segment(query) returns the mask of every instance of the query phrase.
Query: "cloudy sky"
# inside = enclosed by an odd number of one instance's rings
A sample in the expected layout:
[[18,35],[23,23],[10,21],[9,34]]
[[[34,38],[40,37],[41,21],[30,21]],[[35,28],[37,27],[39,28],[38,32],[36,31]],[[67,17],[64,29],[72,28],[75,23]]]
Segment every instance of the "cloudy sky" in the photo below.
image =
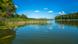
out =
[[66,14],[76,12],[78,12],[78,0],[13,0],[14,3],[17,9],[16,12],[19,14],[24,14],[31,18],[53,18],[58,15],[60,14],[63,15],[61,14]]

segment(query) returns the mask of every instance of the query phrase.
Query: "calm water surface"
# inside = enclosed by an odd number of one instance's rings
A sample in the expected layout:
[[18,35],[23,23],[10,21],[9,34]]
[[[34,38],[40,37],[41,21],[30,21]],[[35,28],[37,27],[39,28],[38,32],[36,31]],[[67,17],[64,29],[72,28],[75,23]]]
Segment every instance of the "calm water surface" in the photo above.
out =
[[78,24],[77,26],[78,23],[76,22],[77,23],[73,22],[64,22],[60,23],[62,22],[56,22],[55,24],[55,21],[51,21],[50,24],[41,25],[37,24],[33,25],[32,24],[30,25],[26,25],[15,29],[17,30],[13,31],[14,33],[11,32],[13,30],[10,30],[11,34],[12,33],[13,36],[10,38],[8,39],[11,39],[7,41],[6,39],[7,42],[6,43],[4,38],[3,42],[2,40],[0,43],[4,42],[7,44],[78,44]]

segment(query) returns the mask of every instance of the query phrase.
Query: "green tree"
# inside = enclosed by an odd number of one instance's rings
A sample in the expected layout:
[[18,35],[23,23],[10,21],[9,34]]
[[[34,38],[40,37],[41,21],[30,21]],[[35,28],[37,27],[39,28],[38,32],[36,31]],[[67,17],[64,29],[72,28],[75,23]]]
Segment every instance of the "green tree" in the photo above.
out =
[[0,0],[0,16],[3,17],[11,17],[9,16],[13,15],[14,12],[15,14],[15,9],[16,9],[12,1],[13,0]]
[[26,15],[22,14],[21,17],[24,18],[28,18]]

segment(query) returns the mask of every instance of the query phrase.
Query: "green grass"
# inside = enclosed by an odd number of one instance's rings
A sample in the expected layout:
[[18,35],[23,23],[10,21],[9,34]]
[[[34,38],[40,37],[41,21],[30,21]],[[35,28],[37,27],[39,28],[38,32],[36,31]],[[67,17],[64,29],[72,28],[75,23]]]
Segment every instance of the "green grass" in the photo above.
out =
[[33,24],[47,24],[47,21],[49,20],[45,19],[33,19],[27,18],[29,19],[21,18],[6,18],[5,20],[0,22],[0,29],[10,29],[24,25]]

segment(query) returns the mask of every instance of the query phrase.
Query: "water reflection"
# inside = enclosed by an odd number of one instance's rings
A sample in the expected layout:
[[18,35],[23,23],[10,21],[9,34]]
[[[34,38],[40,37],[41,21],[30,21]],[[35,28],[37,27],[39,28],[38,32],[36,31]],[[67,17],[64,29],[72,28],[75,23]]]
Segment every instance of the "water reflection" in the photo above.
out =
[[78,21],[54,21],[57,23],[61,25],[65,25],[74,26],[78,27]]
[[6,29],[8,30],[0,30],[0,44],[12,44],[12,42],[14,39],[16,35],[15,33],[17,33],[13,30]]
[[[75,27],[71,25],[70,27],[68,25],[69,25],[69,23],[65,25],[65,24],[62,23],[60,24],[60,23],[58,24],[58,22],[55,23],[55,22],[52,22],[52,24],[46,24],[46,25],[38,25],[37,23],[36,25],[27,25],[19,28],[18,27],[16,33],[17,35],[16,35],[16,39],[14,40],[13,44],[78,44],[77,40],[78,41],[78,28],[75,29]],[[71,28],[71,27],[73,27]],[[72,24],[72,23],[71,24]],[[70,28],[70,29],[69,29]]]
[[[49,24],[33,24],[27,25],[20,27],[16,28],[16,31],[12,30],[0,30],[0,44],[78,44],[78,29],[77,26],[78,28],[77,22],[71,21],[73,22],[63,21],[64,22],[60,21],[62,22],[57,21],[55,22],[53,21]],[[15,37],[16,35],[16,39]]]

